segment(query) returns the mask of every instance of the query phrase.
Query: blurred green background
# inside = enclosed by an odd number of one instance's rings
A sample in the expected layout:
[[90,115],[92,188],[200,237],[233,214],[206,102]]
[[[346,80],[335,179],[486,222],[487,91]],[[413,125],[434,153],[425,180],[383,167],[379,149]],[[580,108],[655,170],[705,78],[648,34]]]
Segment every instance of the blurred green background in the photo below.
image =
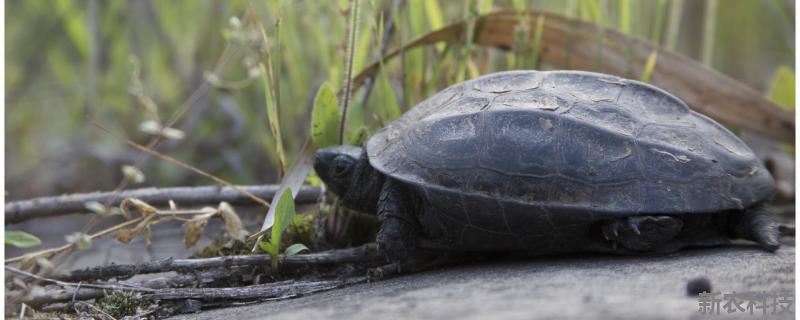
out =
[[[6,199],[11,200],[54,194],[113,189],[123,177],[121,166],[135,163],[141,154],[125,145],[119,135],[144,144],[152,137],[146,131],[148,125],[167,122],[171,115],[187,106],[174,126],[184,134],[183,139],[165,141],[156,149],[237,184],[265,184],[278,182],[276,142],[268,127],[265,96],[277,93],[280,125],[289,164],[297,153],[308,133],[311,106],[318,88],[327,81],[337,90],[343,85],[349,1],[285,0],[260,1],[184,0],[175,1],[6,0]],[[522,1],[362,0],[353,74],[379,57],[387,22],[394,21],[396,28],[385,43],[391,48],[450,23],[501,10],[540,10],[579,18],[656,42],[667,48],[700,61],[765,93],[779,69],[793,82],[795,3],[789,0],[602,0]],[[511,69],[525,59],[524,52],[477,48],[463,50],[437,45],[410,51],[384,66],[367,101],[356,91],[347,123],[352,133],[363,126],[371,132],[431,94],[455,82],[483,73]],[[139,167],[146,177],[143,186],[202,185],[211,181],[159,159],[149,159]],[[259,64],[272,58],[276,91],[266,92]],[[560,66],[538,65],[533,61],[522,67],[556,69]],[[476,68],[469,62],[479,56],[488,62]],[[259,24],[265,29],[266,41],[260,36]],[[93,122],[111,130],[113,135],[98,128]]]

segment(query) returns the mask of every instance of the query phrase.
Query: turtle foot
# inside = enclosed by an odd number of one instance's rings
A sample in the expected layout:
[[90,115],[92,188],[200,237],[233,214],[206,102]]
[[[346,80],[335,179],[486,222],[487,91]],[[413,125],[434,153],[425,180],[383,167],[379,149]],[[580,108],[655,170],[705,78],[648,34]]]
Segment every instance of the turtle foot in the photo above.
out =
[[763,250],[770,252],[774,252],[780,247],[779,232],[777,227],[765,206],[759,205],[744,212],[741,217],[738,223],[734,228],[734,235],[743,238],[757,242]]
[[602,233],[605,239],[611,242],[612,249],[616,250],[618,246],[631,250],[638,251],[651,251],[668,242],[674,238],[681,231],[683,224],[682,220],[668,216],[633,216],[607,221],[602,227]]

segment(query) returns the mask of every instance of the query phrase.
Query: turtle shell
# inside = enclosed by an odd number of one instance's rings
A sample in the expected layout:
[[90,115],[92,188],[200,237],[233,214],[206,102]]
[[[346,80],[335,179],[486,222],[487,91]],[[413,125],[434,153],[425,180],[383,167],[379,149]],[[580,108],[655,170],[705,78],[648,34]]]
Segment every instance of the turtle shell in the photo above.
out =
[[690,110],[685,103],[669,93],[648,84],[603,74],[574,71],[513,71],[492,74],[452,86],[431,97],[377,133],[366,142],[366,149],[371,165],[384,174],[430,194],[457,194],[462,204],[477,199],[548,209],[575,209],[585,212],[625,215],[645,213],[706,213],[732,209],[742,209],[767,198],[773,191],[772,177],[749,148],[731,132],[711,119]]

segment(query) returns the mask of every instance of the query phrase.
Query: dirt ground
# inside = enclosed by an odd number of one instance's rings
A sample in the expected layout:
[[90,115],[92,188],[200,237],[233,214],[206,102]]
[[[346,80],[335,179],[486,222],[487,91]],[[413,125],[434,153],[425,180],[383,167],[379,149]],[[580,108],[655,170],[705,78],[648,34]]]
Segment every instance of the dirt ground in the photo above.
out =
[[774,254],[764,252],[749,244],[720,248],[689,250],[667,255],[630,257],[592,256],[557,257],[502,261],[459,266],[402,276],[382,281],[363,284],[294,299],[206,311],[202,313],[178,316],[173,319],[376,319],[549,319],[557,318],[606,319],[698,319],[711,318],[734,319],[794,319],[794,314],[772,315],[768,309],[766,318],[758,309],[754,315],[738,310],[730,314],[722,307],[718,316],[699,313],[699,299],[686,294],[687,281],[697,276],[709,277],[715,291],[724,293],[737,292],[764,292],[795,291],[795,248],[793,238],[784,238],[784,245]]

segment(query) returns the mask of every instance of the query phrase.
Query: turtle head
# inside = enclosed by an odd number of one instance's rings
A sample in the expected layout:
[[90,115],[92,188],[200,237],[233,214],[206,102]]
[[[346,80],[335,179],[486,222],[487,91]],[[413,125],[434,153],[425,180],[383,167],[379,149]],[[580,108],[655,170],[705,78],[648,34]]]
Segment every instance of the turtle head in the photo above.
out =
[[327,187],[339,197],[347,207],[361,211],[368,212],[375,210],[377,202],[377,197],[383,182],[383,176],[371,167],[363,148],[349,145],[343,145],[319,149],[315,157],[313,166],[318,176],[323,180]]

